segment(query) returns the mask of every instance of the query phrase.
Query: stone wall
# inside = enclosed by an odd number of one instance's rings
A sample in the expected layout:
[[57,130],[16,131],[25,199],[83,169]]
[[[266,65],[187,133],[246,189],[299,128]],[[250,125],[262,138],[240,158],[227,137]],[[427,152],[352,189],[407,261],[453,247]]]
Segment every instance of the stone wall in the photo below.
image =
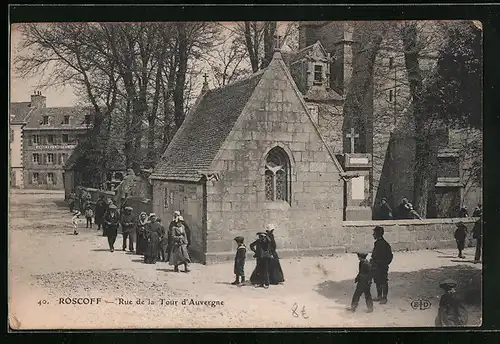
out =
[[[247,244],[253,240],[257,231],[261,231],[268,222],[278,225],[275,234],[278,246],[287,250],[303,250],[313,248],[331,247],[334,243],[334,238],[340,230],[343,216],[343,183],[338,170],[305,110],[291,83],[280,69],[280,65],[273,60],[268,70],[263,76],[241,117],[223,146],[212,168],[220,173],[220,180],[207,182],[207,260],[216,260],[223,256],[233,259],[235,246],[233,238],[238,235],[244,236]],[[266,155],[275,146],[281,147],[288,154],[291,164],[291,202],[277,201],[266,201],[264,177]]]

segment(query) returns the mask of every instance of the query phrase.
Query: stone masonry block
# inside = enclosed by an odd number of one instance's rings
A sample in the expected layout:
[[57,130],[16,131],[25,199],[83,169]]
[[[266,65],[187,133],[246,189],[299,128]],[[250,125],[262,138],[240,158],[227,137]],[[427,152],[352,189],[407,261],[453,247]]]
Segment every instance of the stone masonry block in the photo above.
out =
[[310,138],[310,134],[308,133],[294,133],[293,136],[293,141],[296,142],[309,142]]
[[301,142],[291,142],[289,146],[292,151],[296,151],[303,152],[305,151],[305,143]]
[[309,165],[309,170],[312,172],[326,172],[326,170],[327,164],[323,162],[310,162]]

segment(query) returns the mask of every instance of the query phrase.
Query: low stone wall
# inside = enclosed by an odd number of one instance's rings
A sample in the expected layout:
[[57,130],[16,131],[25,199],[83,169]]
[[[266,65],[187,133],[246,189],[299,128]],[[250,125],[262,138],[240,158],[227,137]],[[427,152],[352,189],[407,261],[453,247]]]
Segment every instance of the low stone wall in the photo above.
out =
[[[456,229],[456,223],[463,222],[469,230],[466,246],[475,246],[475,241],[472,237],[471,232],[475,222],[479,218],[449,218],[445,219],[403,220],[381,221],[344,221],[338,233],[334,233],[335,241],[333,246],[317,248],[286,250],[280,250],[278,242],[278,253],[281,258],[308,256],[326,256],[334,254],[356,252],[362,250],[371,251],[373,247],[373,227],[378,226],[384,227],[384,237],[390,244],[393,251],[404,251],[428,249],[456,248],[454,233]],[[207,263],[219,262],[234,259],[234,252],[207,253]],[[248,248],[247,257],[251,258],[254,254]]]

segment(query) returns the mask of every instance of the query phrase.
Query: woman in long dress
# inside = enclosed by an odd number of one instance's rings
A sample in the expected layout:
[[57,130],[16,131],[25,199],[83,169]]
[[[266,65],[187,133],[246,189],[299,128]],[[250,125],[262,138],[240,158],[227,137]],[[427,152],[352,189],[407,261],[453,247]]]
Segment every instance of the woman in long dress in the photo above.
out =
[[145,212],[141,212],[137,221],[136,228],[136,236],[137,240],[136,253],[141,255],[145,254],[147,248],[146,227],[148,222],[147,215]]
[[184,265],[184,271],[189,273],[188,265],[191,261],[187,248],[188,242],[186,231],[182,221],[178,221],[177,223],[172,226],[170,235],[171,241],[171,251],[169,259],[169,264],[174,266],[174,271],[179,272],[178,266],[182,264]]
[[156,214],[152,213],[154,214],[150,214],[149,221],[146,227],[146,232],[147,246],[146,251],[144,255],[144,262],[147,264],[155,264],[158,258],[160,251],[160,239],[162,236],[163,228],[160,223],[156,221],[157,219]]
[[279,257],[276,251],[276,242],[274,236],[274,232],[275,228],[274,225],[266,225],[266,235],[268,236],[270,243],[270,247],[272,256],[269,262],[269,276],[270,284],[276,285],[284,282],[284,277],[282,269],[280,264]]
[[250,244],[250,249],[255,253],[254,256],[257,262],[256,267],[252,274],[250,278],[250,282],[259,286],[260,287],[268,288],[270,283],[269,272],[269,267],[270,259],[272,256],[271,247],[271,243],[269,237],[263,232],[258,232],[258,239]]

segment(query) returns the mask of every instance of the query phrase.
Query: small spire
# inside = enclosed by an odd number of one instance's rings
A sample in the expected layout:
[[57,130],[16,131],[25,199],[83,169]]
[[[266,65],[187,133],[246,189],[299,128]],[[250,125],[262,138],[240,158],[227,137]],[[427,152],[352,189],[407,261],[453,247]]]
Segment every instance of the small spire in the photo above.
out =
[[207,73],[204,73],[203,77],[204,79],[204,81],[202,89],[202,93],[209,91],[209,87],[207,79],[208,77]]

